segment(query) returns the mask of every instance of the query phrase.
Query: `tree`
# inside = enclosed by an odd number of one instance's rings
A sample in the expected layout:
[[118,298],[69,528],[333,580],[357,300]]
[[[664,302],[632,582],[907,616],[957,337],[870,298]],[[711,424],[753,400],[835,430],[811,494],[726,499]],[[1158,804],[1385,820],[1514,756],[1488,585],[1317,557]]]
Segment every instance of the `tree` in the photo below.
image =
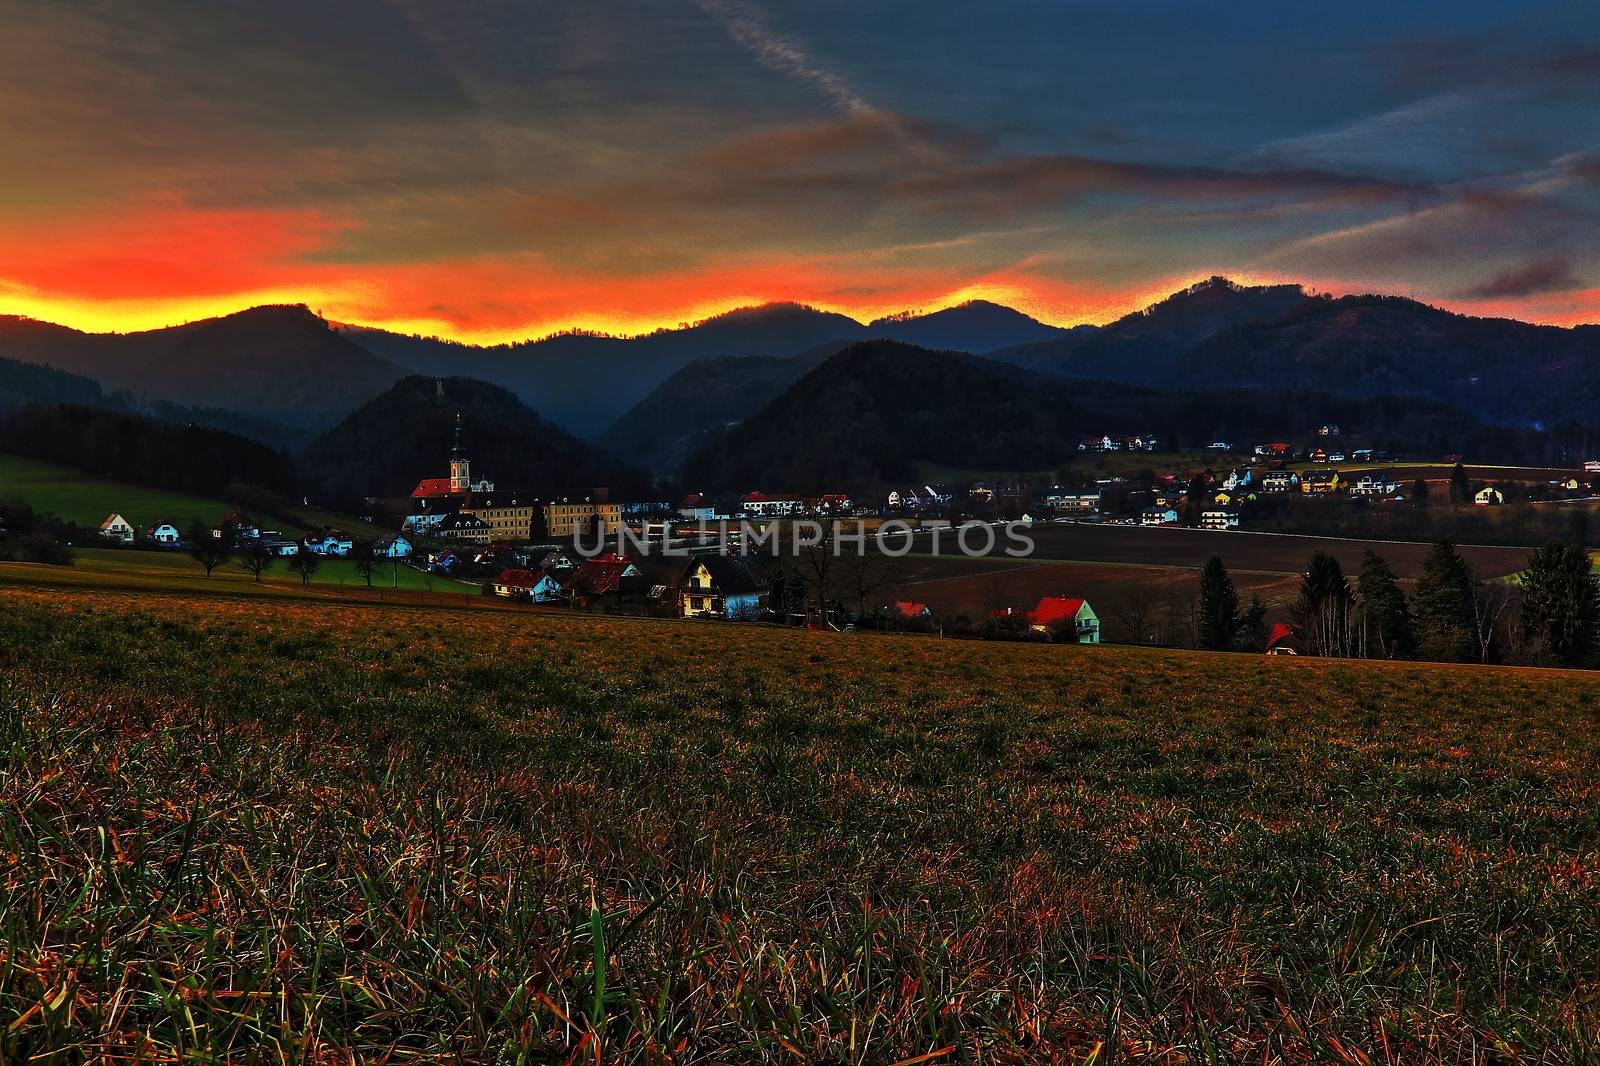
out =
[[262,574],[273,566],[277,558],[275,552],[261,542],[259,538],[253,538],[241,550],[238,555],[238,562],[241,568],[252,574],[256,582],[260,583]]
[[1198,645],[1202,650],[1232,651],[1240,628],[1239,601],[1237,591],[1223,562],[1220,557],[1212,556],[1201,571],[1197,626]]
[[1424,564],[1415,595],[1415,625],[1420,651],[1424,657],[1440,661],[1465,662],[1481,656],[1478,638],[1473,574],[1450,542],[1442,541],[1434,546]]
[[1415,649],[1416,639],[1410,607],[1396,576],[1385,559],[1369,549],[1366,553],[1357,582],[1363,628],[1384,658],[1394,658],[1409,654]]
[[1500,619],[1511,604],[1515,590],[1513,585],[1503,581],[1481,582],[1474,580],[1473,590],[1474,638],[1480,663],[1488,663],[1497,637],[1501,634]]
[[1449,485],[1449,495],[1450,503],[1454,506],[1461,506],[1472,502],[1472,491],[1463,463],[1457,462],[1452,470]]
[[1124,625],[1133,643],[1144,643],[1151,639],[1149,624],[1151,614],[1156,604],[1156,596],[1150,586],[1141,583],[1128,586],[1127,593],[1121,604],[1117,609],[1117,617]]
[[380,560],[376,553],[372,542],[368,540],[360,540],[355,543],[352,550],[352,557],[354,561],[354,569],[357,575],[364,579],[367,588],[372,586],[373,578],[380,564]]
[[1260,653],[1264,651],[1269,633],[1266,621],[1267,607],[1258,594],[1253,593],[1250,602],[1241,615],[1239,630],[1236,640],[1236,646],[1239,651]]
[[1350,654],[1352,646],[1352,593],[1337,558],[1318,550],[1310,559],[1307,570],[1303,575],[1300,593],[1291,610],[1298,629],[1309,650],[1314,654],[1326,656],[1342,656]]
[[1586,660],[1593,648],[1600,614],[1600,588],[1588,552],[1581,545],[1551,541],[1532,553],[1520,581],[1523,597],[1520,622],[1526,637],[1543,658],[1565,665],[1578,665]]
[[301,577],[303,585],[307,585],[311,576],[319,569],[321,562],[320,556],[303,548],[289,559],[288,566],[295,573]]
[[202,522],[194,521],[185,536],[188,542],[188,554],[203,566],[208,578],[212,576],[214,570],[228,562],[233,556],[232,546],[222,538],[213,535],[213,531]]
[[866,617],[868,601],[872,596],[897,584],[902,576],[898,560],[883,553],[875,543],[866,543],[851,551],[844,552],[840,560],[842,583],[854,599],[857,618]]
[[1426,479],[1420,477],[1414,480],[1411,490],[1411,496],[1413,500],[1418,503],[1424,503],[1429,499],[1431,491],[1429,484]]

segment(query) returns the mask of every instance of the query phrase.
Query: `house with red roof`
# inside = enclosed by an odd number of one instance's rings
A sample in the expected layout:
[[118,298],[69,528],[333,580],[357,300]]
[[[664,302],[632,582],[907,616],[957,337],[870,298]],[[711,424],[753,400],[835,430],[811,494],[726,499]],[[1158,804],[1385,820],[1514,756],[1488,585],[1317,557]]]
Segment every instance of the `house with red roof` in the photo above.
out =
[[562,589],[562,597],[574,606],[583,607],[597,606],[608,600],[620,601],[625,579],[637,578],[641,571],[628,560],[610,552],[596,557],[586,559],[568,573]]
[[1086,600],[1080,598],[1058,597],[1043,597],[1029,615],[1030,626],[1036,632],[1072,634],[1078,643],[1091,643],[1096,644],[1100,642],[1100,626],[1098,617]]
[[1277,623],[1270,629],[1266,647],[1266,655],[1301,655],[1299,636],[1293,627],[1284,623]]
[[894,611],[901,620],[923,620],[931,617],[931,610],[926,604],[913,601],[897,601],[894,605]]
[[550,603],[560,601],[562,592],[561,584],[551,572],[543,569],[536,571],[525,568],[507,568],[500,572],[490,586],[495,596],[538,603]]
[[748,515],[760,517],[778,517],[791,515],[801,508],[802,501],[794,496],[770,495],[756,491],[744,496],[741,501],[741,509]]
[[440,497],[453,495],[451,478],[444,478],[427,478],[420,481],[410,494],[412,498]]

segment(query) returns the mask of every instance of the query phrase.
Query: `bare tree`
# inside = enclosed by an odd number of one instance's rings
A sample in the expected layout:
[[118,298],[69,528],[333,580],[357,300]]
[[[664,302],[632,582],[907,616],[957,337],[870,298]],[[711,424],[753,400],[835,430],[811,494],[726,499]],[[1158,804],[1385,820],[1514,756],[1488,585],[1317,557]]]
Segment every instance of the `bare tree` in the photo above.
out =
[[360,540],[355,543],[352,553],[354,560],[354,568],[357,575],[364,579],[366,586],[370,588],[375,574],[381,562],[380,558],[376,553],[373,543],[367,540]]
[[260,583],[262,574],[273,566],[277,558],[275,552],[257,539],[253,539],[239,553],[238,560],[240,567],[253,575],[256,582]]
[[866,615],[868,598],[897,584],[904,573],[897,558],[883,554],[874,544],[866,543],[857,551],[846,551],[837,562],[841,587],[853,597],[858,618]]
[[1480,652],[1480,663],[1487,663],[1500,626],[1500,620],[1515,598],[1515,588],[1507,581],[1474,581],[1473,607],[1474,611],[1475,633]]
[[1003,614],[1008,608],[1014,606],[1011,602],[1008,577],[1003,571],[995,570],[986,575],[983,584],[986,617],[992,617]]
[[190,526],[186,536],[188,543],[188,555],[202,565],[209,579],[215,569],[227,563],[233,556],[232,545],[222,537],[212,535],[213,531],[201,522],[197,521]]
[[818,609],[821,620],[826,623],[830,608],[840,598],[840,584],[837,564],[838,558],[835,541],[825,532],[818,541],[801,543],[797,532],[786,547],[793,564],[793,571],[804,587],[806,601]]
[[1173,646],[1192,646],[1197,628],[1196,621],[1198,610],[1197,600],[1193,596],[1185,597],[1177,587],[1173,586],[1168,590],[1165,601],[1166,629],[1165,637],[1167,643]]
[[310,577],[320,568],[321,558],[317,555],[303,548],[290,558],[288,564],[289,569],[301,577],[303,585],[308,585]]
[[1151,616],[1156,604],[1155,592],[1149,585],[1141,583],[1129,586],[1125,599],[1116,607],[1116,617],[1126,628],[1134,643],[1147,643],[1152,635],[1148,628]]

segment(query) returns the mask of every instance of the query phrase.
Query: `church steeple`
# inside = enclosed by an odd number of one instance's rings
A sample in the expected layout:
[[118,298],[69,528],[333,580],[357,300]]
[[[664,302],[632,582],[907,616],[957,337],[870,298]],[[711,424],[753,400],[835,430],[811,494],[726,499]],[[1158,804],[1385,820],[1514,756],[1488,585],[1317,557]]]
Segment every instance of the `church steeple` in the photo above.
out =
[[462,416],[458,410],[456,417],[453,447],[450,454],[450,480],[452,493],[463,494],[471,491],[470,465],[464,450]]

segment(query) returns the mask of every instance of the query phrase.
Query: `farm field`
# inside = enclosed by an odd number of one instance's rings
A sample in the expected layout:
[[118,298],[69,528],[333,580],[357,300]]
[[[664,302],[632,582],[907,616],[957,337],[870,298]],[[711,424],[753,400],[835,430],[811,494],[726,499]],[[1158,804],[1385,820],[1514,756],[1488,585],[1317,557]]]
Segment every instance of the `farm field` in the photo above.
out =
[[0,1043],[8,1061],[347,1060],[783,1062],[1596,1062],[1600,949],[1600,676],[1580,673],[984,643],[561,615],[0,588],[0,878]]
[[477,597],[479,586],[438,575],[425,575],[403,565],[381,564],[370,589],[355,571],[353,560],[324,559],[307,587],[280,559],[258,584],[252,575],[233,563],[216,569],[208,579],[202,566],[182,552],[149,551],[100,548],[75,549],[76,564],[68,567],[0,561],[0,587],[7,584],[69,589],[101,589],[209,596],[300,596],[308,594],[364,595],[389,592],[453,595],[456,603],[464,593]]
[[[891,599],[924,602],[938,616],[964,616],[978,623],[999,608],[1031,609],[1042,596],[1067,596],[1087,599],[1101,619],[1103,640],[1138,643],[1167,628],[1172,613],[1183,611],[1199,592],[1199,571],[1189,568],[1116,564],[1044,562],[905,582],[892,590]],[[1233,576],[1242,604],[1257,594],[1269,608],[1270,621],[1288,617],[1286,609],[1299,592],[1300,576],[1243,571]],[[1135,632],[1129,614],[1142,602],[1146,633]]]
[[[1296,574],[1302,572],[1309,557],[1318,549],[1336,556],[1347,573],[1357,570],[1368,546],[1385,557],[1401,577],[1416,577],[1431,545],[1423,543],[1373,542],[1349,539],[1166,527],[1139,527],[1062,523],[1037,525],[1029,532],[1037,544],[1034,559],[1118,564],[1199,567],[1215,554],[1235,573]],[[1460,554],[1484,577],[1500,576],[1521,569],[1530,551],[1527,547],[1459,545]]]

